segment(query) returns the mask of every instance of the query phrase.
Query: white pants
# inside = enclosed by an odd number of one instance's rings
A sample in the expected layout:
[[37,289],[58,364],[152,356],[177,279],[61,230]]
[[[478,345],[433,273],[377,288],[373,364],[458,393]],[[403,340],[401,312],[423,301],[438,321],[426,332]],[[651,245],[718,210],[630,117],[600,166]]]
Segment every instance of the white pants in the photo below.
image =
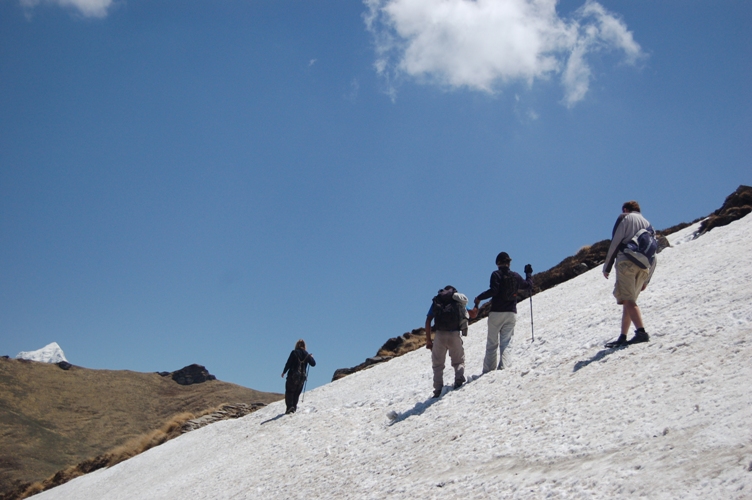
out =
[[[511,359],[510,350],[508,349],[516,322],[516,313],[510,312],[490,312],[488,318],[488,330],[486,350],[483,367],[483,374],[496,369],[504,369],[510,367]],[[497,367],[497,349],[499,351],[500,359]]]

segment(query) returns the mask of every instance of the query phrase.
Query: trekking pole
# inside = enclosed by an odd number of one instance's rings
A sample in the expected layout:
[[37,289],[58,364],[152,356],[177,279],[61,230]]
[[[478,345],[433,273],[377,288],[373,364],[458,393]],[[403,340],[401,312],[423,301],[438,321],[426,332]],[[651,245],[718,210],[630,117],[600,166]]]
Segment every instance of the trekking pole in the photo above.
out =
[[534,327],[533,314],[532,291],[531,289],[530,298],[530,304],[531,324],[531,332],[532,338],[531,342],[534,342]]
[[306,365],[306,376],[305,378],[303,391],[302,402],[304,402],[305,388],[306,388],[308,375],[309,365]]
[[533,309],[532,296],[534,292],[533,284],[531,280],[532,278],[533,270],[531,264],[526,264],[524,271],[526,276],[526,280],[530,283],[530,296],[529,294],[530,302],[531,326],[531,334],[532,338],[531,342],[534,342],[534,328],[533,313]]

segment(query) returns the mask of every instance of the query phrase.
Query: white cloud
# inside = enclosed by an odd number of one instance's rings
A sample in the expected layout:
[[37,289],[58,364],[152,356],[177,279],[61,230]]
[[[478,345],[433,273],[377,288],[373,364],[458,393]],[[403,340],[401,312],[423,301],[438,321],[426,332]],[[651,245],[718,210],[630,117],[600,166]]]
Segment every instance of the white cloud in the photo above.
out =
[[642,54],[640,47],[634,40],[623,21],[597,3],[589,0],[568,19],[561,18],[556,11],[556,0],[363,0],[368,9],[363,18],[374,38],[376,55],[375,69],[386,79],[390,95],[394,95],[396,82],[405,78],[456,88],[465,88],[492,93],[511,81],[521,81],[531,84],[536,80],[559,76],[564,88],[564,102],[569,106],[583,99],[588,90],[591,77],[588,55],[598,51],[623,51],[626,63],[633,64]]
[[358,78],[353,78],[350,85],[350,91],[346,94],[345,98],[352,102],[356,101],[359,93],[360,85]]
[[71,7],[77,9],[83,16],[101,18],[106,17],[108,10],[113,5],[113,0],[19,0],[23,7],[31,9],[42,3],[58,5],[64,7]]

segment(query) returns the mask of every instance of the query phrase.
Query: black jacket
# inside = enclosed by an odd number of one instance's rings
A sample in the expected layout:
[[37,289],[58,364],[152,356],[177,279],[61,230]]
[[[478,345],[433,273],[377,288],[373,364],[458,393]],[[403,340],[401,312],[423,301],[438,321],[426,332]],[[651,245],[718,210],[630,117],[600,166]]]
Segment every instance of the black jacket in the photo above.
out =
[[282,374],[288,373],[288,378],[291,376],[305,375],[306,365],[315,366],[316,364],[315,360],[305,349],[295,349],[290,353]]
[[516,308],[517,300],[506,301],[502,300],[499,294],[502,284],[502,275],[508,273],[513,277],[517,287],[517,290],[522,289],[529,289],[533,287],[533,283],[531,279],[524,279],[517,273],[512,271],[507,268],[502,268],[493,272],[490,278],[490,288],[476,297],[477,302],[490,298],[492,299],[491,306],[491,312],[511,312],[518,313]]

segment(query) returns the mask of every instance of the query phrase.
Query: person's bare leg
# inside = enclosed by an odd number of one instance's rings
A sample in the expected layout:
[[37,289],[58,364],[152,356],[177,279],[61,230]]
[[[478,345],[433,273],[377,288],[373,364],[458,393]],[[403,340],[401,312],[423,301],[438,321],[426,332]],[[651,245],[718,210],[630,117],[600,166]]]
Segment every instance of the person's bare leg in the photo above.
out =
[[626,334],[629,329],[630,322],[634,325],[636,329],[643,328],[643,322],[639,306],[633,301],[625,301],[623,305],[622,334]]
[[626,335],[628,334],[630,327],[631,323],[631,319],[628,311],[626,303],[624,303],[623,306],[621,326],[621,334],[620,338],[626,339]]

